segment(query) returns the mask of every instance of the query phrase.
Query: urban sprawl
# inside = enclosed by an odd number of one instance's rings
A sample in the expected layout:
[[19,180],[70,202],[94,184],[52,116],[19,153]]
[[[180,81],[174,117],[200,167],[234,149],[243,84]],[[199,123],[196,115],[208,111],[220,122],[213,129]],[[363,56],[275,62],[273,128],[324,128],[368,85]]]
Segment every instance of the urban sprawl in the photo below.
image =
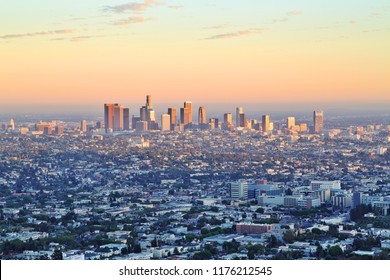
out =
[[290,117],[273,122],[269,115],[263,115],[260,120],[246,118],[243,107],[238,107],[234,113],[224,113],[223,119],[211,118],[207,120],[205,107],[199,107],[197,122],[192,120],[194,114],[191,102],[185,102],[182,109],[170,108],[158,120],[152,104],[152,96],[147,96],[146,104],[140,108],[139,115],[130,117],[129,110],[120,104],[104,104],[104,119],[78,122],[48,121],[19,123],[13,119],[3,123],[0,132],[0,258],[5,259],[50,259],[83,260],[111,259],[120,260],[185,259],[389,259],[390,239],[390,125],[381,123],[359,126],[346,124],[336,128],[324,118],[324,111],[314,110],[312,119],[306,122]]

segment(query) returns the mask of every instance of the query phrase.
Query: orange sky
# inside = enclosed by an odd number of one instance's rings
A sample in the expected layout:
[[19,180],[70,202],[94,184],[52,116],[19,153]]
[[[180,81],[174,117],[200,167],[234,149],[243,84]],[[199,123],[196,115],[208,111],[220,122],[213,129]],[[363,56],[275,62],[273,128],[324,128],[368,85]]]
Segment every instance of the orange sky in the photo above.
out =
[[[190,1],[175,1],[175,5],[169,5],[167,1],[93,1],[82,7],[77,6],[78,1],[71,0],[66,3],[49,4],[41,0],[25,1],[30,8],[22,11],[15,5],[0,3],[0,96],[3,104],[30,103],[43,103],[52,104],[120,102],[127,103],[143,101],[146,94],[152,94],[155,102],[168,102],[190,100],[197,102],[217,102],[221,100],[228,102],[309,102],[372,101],[390,101],[390,6],[384,1],[354,1],[330,4],[326,7],[318,1],[275,1],[275,5],[261,1],[242,1],[240,6],[216,0],[213,7],[206,1],[200,1],[195,4]],[[23,22],[12,20],[9,15],[19,13],[27,19]]]

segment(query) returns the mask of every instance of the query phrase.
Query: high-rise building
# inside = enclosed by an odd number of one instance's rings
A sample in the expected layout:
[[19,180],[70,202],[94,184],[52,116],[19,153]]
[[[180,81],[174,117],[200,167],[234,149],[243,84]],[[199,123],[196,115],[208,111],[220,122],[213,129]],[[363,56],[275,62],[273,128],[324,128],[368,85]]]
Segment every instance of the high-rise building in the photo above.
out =
[[322,110],[315,110],[313,113],[313,123],[314,121],[313,129],[314,133],[318,133],[322,131],[324,126],[324,115]]
[[270,119],[269,115],[263,115],[262,118],[262,131],[264,132],[268,132],[270,129]]
[[168,113],[170,116],[170,122],[171,130],[173,131],[175,128],[177,119],[176,112],[176,108],[168,108]]
[[192,103],[191,101],[188,101],[184,102],[184,108],[188,109],[187,111],[188,117],[185,118],[188,118],[188,124],[191,125],[192,123]]
[[244,111],[242,107],[237,107],[236,110],[236,127],[240,127],[242,123],[244,123],[243,119],[242,121],[242,116],[244,113]]
[[239,116],[239,123],[238,127],[247,127],[247,119],[244,113],[240,113]]
[[295,127],[295,117],[288,117],[287,120],[287,128],[289,129],[293,129],[291,128]]
[[114,104],[104,104],[104,115],[105,125],[106,133],[109,129],[113,130],[114,126]]
[[224,123],[227,124],[233,124],[232,115],[231,113],[225,113],[224,116]]
[[148,130],[148,122],[146,121],[138,121],[136,124],[136,132],[144,132]]
[[104,116],[106,133],[110,130],[115,131],[119,131],[124,129],[124,110],[125,108],[120,104],[117,103],[113,104],[104,104]]
[[152,97],[151,95],[147,95],[146,98],[146,108],[149,110],[153,110],[152,101]]
[[96,124],[95,128],[98,129],[102,129],[104,126],[102,121],[97,121]]
[[129,108],[124,108],[123,111],[123,129],[127,131],[130,130],[130,123],[129,112]]
[[123,130],[124,126],[124,124],[123,109],[124,109],[122,105],[120,104],[115,104],[114,107],[114,124],[113,129],[114,131],[118,131]]
[[146,106],[142,106],[140,109],[140,117],[141,121],[147,121],[148,119],[148,113],[147,108]]
[[210,129],[215,129],[219,128],[219,119],[217,118],[211,118],[209,121],[209,125]]
[[207,121],[206,116],[206,111],[205,107],[199,107],[198,116],[198,122],[199,126],[206,125]]
[[132,119],[132,129],[134,129],[135,131],[136,127],[136,123],[139,121],[141,121],[141,118],[139,117],[135,117],[133,114]]
[[180,123],[184,125],[184,126],[188,126],[190,124],[189,115],[190,117],[189,109],[187,108],[180,108]]
[[15,126],[14,119],[11,118],[10,121],[9,127],[11,130],[15,130]]
[[80,131],[83,132],[87,132],[87,121],[86,120],[82,120],[81,122]]
[[170,131],[171,129],[171,116],[168,114],[162,114],[161,119],[161,131]]

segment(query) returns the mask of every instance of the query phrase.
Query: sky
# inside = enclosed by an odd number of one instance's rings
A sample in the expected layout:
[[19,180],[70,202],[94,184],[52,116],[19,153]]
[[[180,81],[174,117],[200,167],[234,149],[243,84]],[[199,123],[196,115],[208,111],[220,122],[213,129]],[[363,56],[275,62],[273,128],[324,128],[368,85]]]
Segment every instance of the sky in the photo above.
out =
[[386,0],[295,0],[242,0],[238,1],[220,0],[161,0],[157,1],[149,0],[16,0],[0,2],[0,107],[27,106],[36,104],[47,105],[97,104],[118,102],[127,105],[144,102],[146,94],[152,95],[154,103],[182,102],[188,100],[201,104],[208,103],[279,103],[288,104],[301,103],[320,104],[357,102],[371,104],[390,104],[390,2]]

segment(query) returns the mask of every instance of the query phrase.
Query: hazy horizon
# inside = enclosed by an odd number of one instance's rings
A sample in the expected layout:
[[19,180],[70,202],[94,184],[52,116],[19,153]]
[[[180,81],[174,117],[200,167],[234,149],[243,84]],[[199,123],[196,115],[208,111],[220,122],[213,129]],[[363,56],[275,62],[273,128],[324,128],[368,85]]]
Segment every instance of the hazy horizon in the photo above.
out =
[[[266,114],[270,115],[272,119],[277,120],[283,119],[289,116],[294,116],[298,119],[307,119],[311,120],[313,110],[318,109],[323,110],[326,118],[333,117],[368,118],[376,119],[381,118],[390,119],[390,102],[374,103],[376,102],[367,103],[351,102],[345,103],[341,102],[335,103],[279,103],[275,102],[269,103],[215,103],[211,102],[197,103],[193,103],[193,112],[194,122],[196,122],[199,106],[206,106],[207,118],[216,117],[222,119],[224,113],[232,113],[234,117],[236,107],[243,107],[244,111],[248,118],[255,119],[260,119],[262,114]],[[91,104],[54,104],[40,105],[34,104],[0,105],[0,123],[8,120],[5,118],[13,118],[21,120],[26,120],[30,119],[35,120],[39,119],[46,120],[53,119],[76,120],[81,118],[89,120],[103,119],[103,104]],[[159,103],[153,102],[154,109],[158,120],[160,119],[160,115],[167,112],[167,108],[172,107],[179,109],[183,106],[183,102],[169,103]],[[145,103],[122,103],[123,107],[130,107],[130,115],[139,116],[139,109]],[[109,103],[116,103],[114,100]]]

